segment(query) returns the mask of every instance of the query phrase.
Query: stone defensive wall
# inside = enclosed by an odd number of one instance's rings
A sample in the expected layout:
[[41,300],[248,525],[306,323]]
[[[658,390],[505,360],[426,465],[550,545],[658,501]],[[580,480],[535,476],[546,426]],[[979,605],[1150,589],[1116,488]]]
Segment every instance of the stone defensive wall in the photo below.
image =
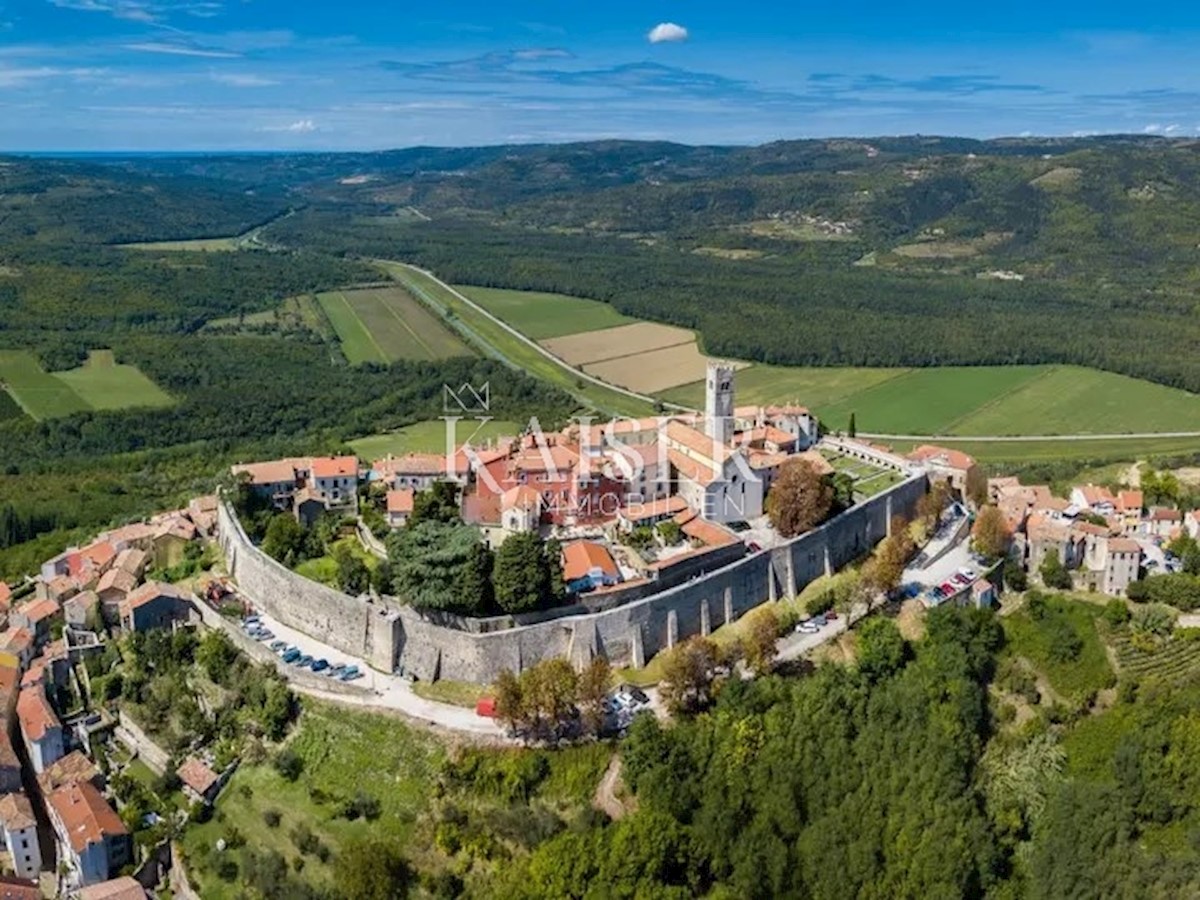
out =
[[865,554],[886,535],[892,516],[913,517],[917,501],[929,488],[923,472],[842,513],[815,530],[772,549],[747,556],[698,575],[683,584],[598,612],[581,612],[580,605],[524,618],[514,616],[512,627],[482,630],[459,617],[426,615],[386,597],[381,601],[352,597],[299,576],[253,547],[229,505],[222,503],[219,513],[219,538],[230,573],[250,600],[267,614],[387,673],[399,667],[423,680],[447,679],[489,684],[505,669],[518,672],[547,658],[564,657],[580,668],[596,655],[604,655],[615,666],[642,665],[653,655],[692,635],[705,635],[762,604],[795,595],[816,578],[833,572]]

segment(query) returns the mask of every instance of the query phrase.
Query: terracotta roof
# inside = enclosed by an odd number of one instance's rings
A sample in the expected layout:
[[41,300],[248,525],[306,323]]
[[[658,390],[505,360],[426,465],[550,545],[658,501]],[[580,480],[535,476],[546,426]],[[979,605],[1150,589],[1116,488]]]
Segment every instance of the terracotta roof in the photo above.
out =
[[93,591],[86,591],[65,601],[64,606],[64,610],[68,607],[82,609],[85,613],[99,603],[98,595]]
[[177,768],[177,774],[183,783],[197,793],[203,795],[218,781],[218,775],[196,757],[189,757]]
[[148,582],[129,594],[121,604],[122,614],[126,614],[131,611],[164,596],[176,599],[183,599],[184,595],[179,589],[169,583],[153,582]]
[[544,472],[554,470],[557,474],[565,476],[573,470],[579,461],[579,453],[569,447],[557,445],[544,448],[532,448],[525,450],[511,461],[514,471],[533,472]]
[[1177,522],[1181,520],[1181,515],[1179,511],[1173,508],[1159,507],[1152,509],[1149,516],[1152,521]]
[[0,900],[41,900],[42,894],[37,882],[18,878],[14,876],[0,875]]
[[103,593],[110,590],[116,590],[127,594],[137,586],[137,577],[129,571],[118,566],[107,571],[101,578],[96,588],[97,593]]
[[978,595],[984,593],[993,587],[991,583],[986,579],[981,578],[975,581],[972,585],[972,591],[973,595]]
[[969,455],[961,451],[934,445],[922,445],[911,451],[908,455],[909,459],[920,462],[928,462],[938,465],[942,465],[961,470],[966,470],[975,465],[975,460]]
[[215,494],[197,496],[189,502],[188,506],[189,512],[201,512],[216,513],[218,506],[218,500]]
[[518,508],[526,510],[539,509],[543,499],[537,490],[527,485],[519,485],[504,492],[501,496],[501,509],[507,509]]
[[0,581],[0,608],[6,609],[10,606],[12,593],[7,583]]
[[111,543],[105,540],[99,540],[80,551],[83,558],[95,568],[102,569],[113,561],[117,552]]
[[21,690],[17,704],[17,714],[23,735],[29,740],[36,741],[41,740],[52,728],[61,728],[61,723],[46,697],[44,690],[38,686]]
[[357,477],[358,469],[358,460],[356,456],[341,456],[339,457],[318,457],[313,459],[311,469],[313,478]]
[[145,523],[139,522],[123,526],[107,533],[108,540],[115,544],[129,544],[144,540],[153,539],[156,529]]
[[674,515],[688,509],[688,503],[682,496],[674,495],[669,497],[656,500],[646,503],[632,503],[620,510],[620,515],[632,522],[638,522],[648,519]]
[[499,523],[501,518],[500,501],[500,496],[495,494],[488,494],[472,493],[464,497],[462,507],[462,514],[464,522],[477,525]]
[[35,624],[48,620],[59,614],[61,609],[58,603],[50,599],[45,599],[32,602],[19,607],[14,611],[23,615]]
[[1034,509],[1049,510],[1061,513],[1066,511],[1071,507],[1071,503],[1067,500],[1049,495],[1036,495],[1033,503]]
[[13,745],[10,735],[4,730],[0,728],[0,766],[10,769],[20,770],[21,766],[20,760]]
[[1114,553],[1128,553],[1141,554],[1141,547],[1136,541],[1126,538],[1115,538],[1108,541],[1108,551]]
[[668,441],[682,447],[705,460],[721,463],[732,455],[732,449],[724,444],[715,440],[700,430],[676,420],[672,420],[667,424],[665,436]]
[[19,627],[11,627],[0,635],[0,648],[18,654],[31,647],[34,642],[34,635],[27,629]]
[[21,678],[21,687],[23,691],[25,688],[40,687],[44,689],[46,677],[45,668],[46,664],[45,660],[40,657],[32,662]]
[[692,481],[705,486],[711,483],[719,477],[722,472],[713,470],[712,466],[697,461],[678,450],[670,449],[668,453],[668,458],[672,466],[682,475]]
[[48,805],[61,822],[73,850],[77,853],[85,852],[89,845],[100,843],[107,836],[116,836],[129,834],[124,825],[100,792],[89,782],[77,782],[57,789],[46,797]]
[[398,475],[409,476],[440,476],[447,473],[446,457],[442,454],[414,453],[399,457],[392,457],[375,461],[372,465],[372,469],[387,478],[392,478]]
[[44,794],[66,785],[86,781],[93,781],[100,773],[96,765],[79,750],[73,750],[44,769],[37,777]]
[[750,450],[748,458],[750,466],[754,469],[762,469],[777,468],[789,460],[789,455],[783,452],[765,452]]
[[405,488],[407,489],[393,490],[388,491],[386,495],[386,507],[388,513],[411,513],[413,509],[414,493],[413,489]]
[[1078,488],[1085,501],[1089,506],[1104,503],[1115,503],[1116,499],[1107,488],[1090,484]]
[[149,896],[139,882],[131,876],[122,877],[82,888],[79,894],[79,900],[144,900]]
[[292,459],[269,461],[233,466],[232,471],[234,475],[249,474],[249,484],[256,485],[266,485],[290,482],[294,482],[297,477],[296,468]]
[[186,541],[194,540],[197,535],[197,528],[191,520],[183,516],[176,516],[160,522],[155,531],[155,537],[169,535],[174,536]]
[[605,433],[620,434],[638,433],[656,430],[663,421],[662,417],[653,416],[636,419],[614,419],[603,427]]
[[49,596],[55,598],[64,598],[70,594],[78,592],[79,586],[76,580],[72,577],[68,575],[60,575],[48,582],[46,586]]
[[1110,529],[1106,526],[1102,526],[1089,522],[1084,521],[1082,522],[1075,522],[1071,527],[1073,531],[1099,537],[1107,537],[1110,533]]
[[683,533],[690,538],[712,547],[723,546],[737,542],[738,538],[726,529],[714,523],[709,522],[697,516],[681,525]]
[[18,690],[22,679],[21,669],[16,666],[0,665],[0,716],[3,716],[7,705],[4,701]]
[[36,827],[36,820],[31,803],[23,791],[0,796],[0,820],[3,824],[6,831],[16,831]]
[[1118,492],[1116,500],[1118,508],[1127,512],[1140,512],[1144,504],[1144,496],[1142,491],[1138,490],[1123,490]]
[[1035,514],[1028,517],[1026,524],[1026,531],[1029,537],[1034,540],[1046,540],[1058,542],[1065,542],[1070,540],[1070,529],[1065,525],[1049,520],[1044,516]]
[[599,568],[603,573],[612,577],[619,577],[619,570],[609,551],[602,545],[592,541],[580,540],[568,543],[562,546],[563,566],[563,578],[569,582],[585,577],[594,569]]

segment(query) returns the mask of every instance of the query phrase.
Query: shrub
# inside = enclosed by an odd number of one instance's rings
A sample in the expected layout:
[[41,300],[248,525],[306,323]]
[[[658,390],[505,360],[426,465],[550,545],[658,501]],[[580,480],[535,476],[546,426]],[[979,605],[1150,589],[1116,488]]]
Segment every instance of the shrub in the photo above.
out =
[[216,875],[223,881],[228,882],[232,882],[238,877],[239,869],[237,862],[231,856],[223,856],[216,865]]
[[277,828],[281,820],[281,815],[279,811],[274,809],[265,809],[262,814],[263,822],[270,828]]
[[190,805],[188,816],[189,821],[201,824],[209,821],[212,817],[212,809],[208,804],[201,802],[195,802]]
[[293,828],[289,835],[292,842],[302,854],[306,854],[315,853],[321,843],[318,837],[307,825],[303,823]]
[[299,777],[303,768],[303,761],[291,748],[285,748],[276,755],[274,762],[274,768],[286,781],[295,782]]
[[1122,601],[1118,599],[1113,599],[1106,604],[1103,615],[1104,620],[1110,625],[1114,627],[1120,627],[1130,620],[1131,614],[1126,604]]

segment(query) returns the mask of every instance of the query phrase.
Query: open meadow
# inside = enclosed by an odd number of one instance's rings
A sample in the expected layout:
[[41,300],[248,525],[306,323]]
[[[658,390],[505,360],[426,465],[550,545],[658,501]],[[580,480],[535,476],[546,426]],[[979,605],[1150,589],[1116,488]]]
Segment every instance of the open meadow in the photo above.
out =
[[609,304],[599,301],[552,293],[457,285],[455,288],[491,313],[535,340],[541,340],[628,324],[636,321],[618,312]]
[[[444,453],[446,448],[447,426],[444,420],[436,419],[415,423],[392,432],[367,436],[348,442],[356,454],[367,460],[379,459],[389,455],[399,456],[410,453]],[[482,424],[472,418],[465,418],[456,423],[453,439],[455,446],[470,440],[474,446],[482,446],[502,436],[514,436],[524,427],[509,421],[489,421]]]
[[571,365],[580,366],[682,345],[695,344],[695,334],[689,330],[655,323],[637,322],[631,324],[595,331],[572,334],[540,342],[544,348]]
[[[32,354],[26,351],[0,350],[0,382],[14,401],[30,416],[39,421],[91,410],[107,410],[171,405],[173,400],[134,366],[115,364],[111,350],[93,351],[85,365],[70,371],[47,373]],[[0,405],[0,417],[5,417],[4,408]]]
[[430,312],[401,288],[369,288],[321,293],[316,297],[339,336],[344,353],[351,364],[370,362],[386,363],[402,359],[431,360],[471,355],[470,349]]

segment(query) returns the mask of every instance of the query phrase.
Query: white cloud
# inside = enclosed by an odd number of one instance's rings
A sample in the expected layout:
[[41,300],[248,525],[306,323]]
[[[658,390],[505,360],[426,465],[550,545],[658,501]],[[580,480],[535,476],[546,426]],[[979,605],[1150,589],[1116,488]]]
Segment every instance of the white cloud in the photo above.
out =
[[687,28],[671,22],[664,22],[657,25],[649,31],[647,37],[650,43],[673,42],[687,41],[689,34]]
[[1169,125],[1168,125],[1163,128],[1163,133],[1167,135],[1173,134],[1179,131],[1182,127],[1178,124],[1174,123]]
[[16,67],[0,66],[0,88],[18,87],[31,82],[48,79],[60,78],[83,79],[96,77],[102,74],[102,70],[85,68],[63,68],[47,66],[27,67]]
[[124,45],[126,49],[144,52],[173,55],[209,58],[238,58],[240,54],[228,51],[179,44],[160,42],[141,42],[137,43]]
[[265,126],[258,130],[265,132],[284,132],[298,134],[316,132],[317,127],[313,119],[300,119],[289,124],[280,125]]
[[212,81],[234,87],[248,88],[274,86],[280,82],[257,75],[245,73],[214,73],[210,76]]
[[1143,133],[1148,134],[1154,134],[1162,131],[1162,126],[1156,123],[1146,125],[1143,129]]

